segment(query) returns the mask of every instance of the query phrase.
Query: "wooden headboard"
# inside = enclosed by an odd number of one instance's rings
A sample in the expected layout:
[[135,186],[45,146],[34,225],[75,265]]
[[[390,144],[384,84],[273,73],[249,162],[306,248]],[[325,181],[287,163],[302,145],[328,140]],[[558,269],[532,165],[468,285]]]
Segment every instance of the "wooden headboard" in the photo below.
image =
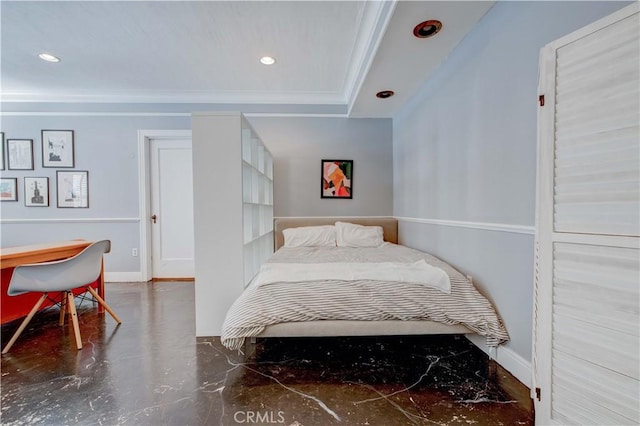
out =
[[397,219],[390,217],[311,217],[307,218],[274,218],[274,246],[275,250],[279,249],[284,243],[283,230],[289,228],[308,226],[333,225],[336,221],[347,222],[368,226],[382,226],[385,241],[397,244],[398,236],[398,226]]

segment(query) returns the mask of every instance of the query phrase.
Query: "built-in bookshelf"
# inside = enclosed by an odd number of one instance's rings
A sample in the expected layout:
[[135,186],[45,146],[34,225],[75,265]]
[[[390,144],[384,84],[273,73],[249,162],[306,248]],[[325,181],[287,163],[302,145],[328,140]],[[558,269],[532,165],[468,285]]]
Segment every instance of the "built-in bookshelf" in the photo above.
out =
[[242,141],[242,168],[243,220],[244,266],[244,286],[248,285],[261,266],[273,252],[273,159],[267,148],[250,126],[244,119],[241,133]]
[[238,112],[195,112],[192,117],[193,175],[195,248],[196,328],[197,336],[220,335],[225,313],[273,252],[273,159],[268,149],[243,115]]

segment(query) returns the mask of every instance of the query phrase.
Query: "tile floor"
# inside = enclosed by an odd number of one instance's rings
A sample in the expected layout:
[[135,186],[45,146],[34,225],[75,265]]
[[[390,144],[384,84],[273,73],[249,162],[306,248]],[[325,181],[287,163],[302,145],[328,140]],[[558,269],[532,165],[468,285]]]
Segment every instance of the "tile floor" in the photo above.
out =
[[[84,349],[76,352],[70,325],[57,326],[57,309],[39,314],[8,354],[2,356],[0,391],[1,396],[0,421],[2,425],[65,425],[69,424],[128,425],[381,425],[533,425],[533,411],[528,389],[494,363],[463,337],[446,336],[364,338],[286,339],[261,340],[247,347],[246,355],[226,350],[216,338],[195,338],[193,282],[107,284],[107,300],[124,322],[119,326],[108,316],[98,315],[88,300],[78,308]],[[7,342],[18,323],[1,326],[2,344]]]

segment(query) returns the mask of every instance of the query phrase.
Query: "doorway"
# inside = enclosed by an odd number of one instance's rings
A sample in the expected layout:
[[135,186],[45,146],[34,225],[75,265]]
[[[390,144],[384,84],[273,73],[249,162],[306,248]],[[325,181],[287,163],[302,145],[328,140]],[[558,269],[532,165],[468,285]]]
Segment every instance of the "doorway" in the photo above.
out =
[[194,249],[193,212],[191,131],[179,130],[139,130],[140,183],[141,193],[140,202],[140,238],[141,274],[144,281],[152,280],[192,280],[194,276]]
[[193,216],[193,183],[191,139],[151,139],[150,149],[151,201],[151,209],[152,275],[153,279],[194,279],[194,239]]

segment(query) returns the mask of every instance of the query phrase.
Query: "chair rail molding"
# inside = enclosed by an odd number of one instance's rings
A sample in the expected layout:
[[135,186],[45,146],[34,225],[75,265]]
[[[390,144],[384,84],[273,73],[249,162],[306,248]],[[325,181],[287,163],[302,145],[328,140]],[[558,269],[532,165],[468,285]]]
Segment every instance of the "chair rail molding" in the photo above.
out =
[[25,224],[48,223],[136,223],[140,222],[140,217],[116,217],[110,218],[90,217],[88,218],[4,218],[0,219],[0,224]]
[[426,224],[444,226],[467,228],[492,231],[514,233],[531,235],[535,235],[535,226],[519,225],[485,222],[461,221],[453,220],[431,219],[423,218],[405,217],[393,216],[399,221]]

